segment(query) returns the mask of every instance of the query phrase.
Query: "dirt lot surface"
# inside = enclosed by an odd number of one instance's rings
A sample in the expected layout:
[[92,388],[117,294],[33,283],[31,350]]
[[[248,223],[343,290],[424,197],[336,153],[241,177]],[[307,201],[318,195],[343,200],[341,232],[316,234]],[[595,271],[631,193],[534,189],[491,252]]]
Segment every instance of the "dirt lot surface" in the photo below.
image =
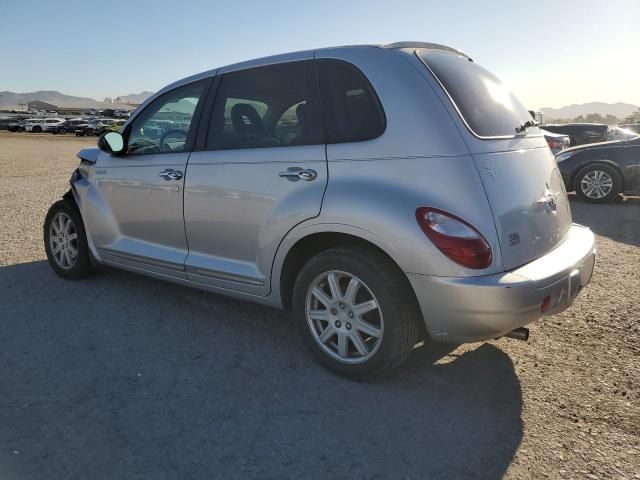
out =
[[0,132],[0,479],[345,478],[549,478],[640,479],[640,198],[627,198],[613,205],[594,206],[571,200],[575,221],[590,226],[597,235],[599,257],[595,277],[568,312],[532,324],[529,343],[506,339],[454,347],[428,345],[415,351],[407,364],[388,378],[372,383],[356,383],[328,374],[305,351],[286,313],[113,270],[105,270],[88,280],[72,282],[59,279],[46,264],[42,243],[42,224],[47,207],[64,193],[79,149],[96,143],[94,139]]

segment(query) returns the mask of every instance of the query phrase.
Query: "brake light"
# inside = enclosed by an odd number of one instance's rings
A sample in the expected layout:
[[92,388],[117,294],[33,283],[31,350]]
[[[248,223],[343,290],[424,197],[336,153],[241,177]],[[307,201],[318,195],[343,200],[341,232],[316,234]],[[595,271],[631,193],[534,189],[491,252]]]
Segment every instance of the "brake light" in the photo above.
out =
[[421,207],[416,210],[416,217],[419,225],[425,234],[436,246],[440,251],[453,261],[464,267],[474,269],[482,269],[491,265],[492,255],[491,247],[483,236],[471,225],[458,217],[439,209],[428,207]]
[[549,148],[554,149],[563,149],[564,145],[564,142],[552,140],[549,140],[547,141]]

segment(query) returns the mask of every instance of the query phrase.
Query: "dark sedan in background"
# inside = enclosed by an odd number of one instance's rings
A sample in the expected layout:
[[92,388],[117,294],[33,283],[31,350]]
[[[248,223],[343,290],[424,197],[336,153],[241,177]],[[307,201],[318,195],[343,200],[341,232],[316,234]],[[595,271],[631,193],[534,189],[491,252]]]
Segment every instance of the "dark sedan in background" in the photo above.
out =
[[575,146],[606,141],[609,128],[607,124],[583,123],[572,123],[568,124],[553,125],[555,124],[544,125],[542,128],[547,131],[559,134],[568,135],[570,138],[570,145]]
[[555,157],[564,180],[567,191],[575,191],[578,196],[584,200],[596,203],[604,203],[612,200],[621,193],[636,194],[640,192],[640,136],[628,140],[598,143],[566,149]]
[[69,133],[75,133],[76,128],[80,125],[87,124],[86,120],[79,118],[72,119],[66,120],[63,124],[62,123],[54,133],[64,134]]

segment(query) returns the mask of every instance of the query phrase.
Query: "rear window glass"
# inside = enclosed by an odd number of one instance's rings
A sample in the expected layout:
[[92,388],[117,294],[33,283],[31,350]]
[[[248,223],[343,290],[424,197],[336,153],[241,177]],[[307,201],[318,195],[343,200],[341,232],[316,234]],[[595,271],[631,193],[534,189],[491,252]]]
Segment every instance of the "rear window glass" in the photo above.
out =
[[532,120],[530,114],[513,93],[509,92],[498,78],[482,67],[464,57],[447,52],[432,50],[418,50],[417,55],[429,68],[445,89],[468,127],[477,135],[483,137],[512,136],[516,134],[516,128],[525,122]]
[[385,118],[377,96],[366,78],[356,67],[344,61],[328,59],[321,59],[316,62],[322,102],[325,118],[325,127],[327,143],[335,143],[359,141],[372,139],[381,135],[385,129]]

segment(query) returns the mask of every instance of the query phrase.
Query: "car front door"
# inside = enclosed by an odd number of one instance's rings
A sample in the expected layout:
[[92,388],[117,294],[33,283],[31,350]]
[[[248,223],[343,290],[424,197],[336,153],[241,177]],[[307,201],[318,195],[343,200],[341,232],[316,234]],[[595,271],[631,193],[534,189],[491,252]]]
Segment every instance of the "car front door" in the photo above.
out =
[[189,254],[186,261],[187,279],[224,289],[264,296],[270,292],[269,281],[272,263],[278,246],[288,231],[300,222],[318,215],[327,181],[326,155],[322,135],[320,111],[312,57],[308,54],[307,59],[236,71],[219,72],[214,103],[209,113],[210,121],[205,144],[190,156],[185,186],[185,225],[189,246]]
[[184,278],[184,262],[187,255],[187,247],[183,216],[183,195],[184,177],[189,154],[194,137],[199,111],[198,107],[209,80],[186,85],[167,92],[148,105],[134,120],[124,133],[127,144],[125,154],[113,155],[102,152],[94,168],[94,183],[103,211],[86,215],[93,242],[104,262],[135,269],[141,269],[165,275]]

